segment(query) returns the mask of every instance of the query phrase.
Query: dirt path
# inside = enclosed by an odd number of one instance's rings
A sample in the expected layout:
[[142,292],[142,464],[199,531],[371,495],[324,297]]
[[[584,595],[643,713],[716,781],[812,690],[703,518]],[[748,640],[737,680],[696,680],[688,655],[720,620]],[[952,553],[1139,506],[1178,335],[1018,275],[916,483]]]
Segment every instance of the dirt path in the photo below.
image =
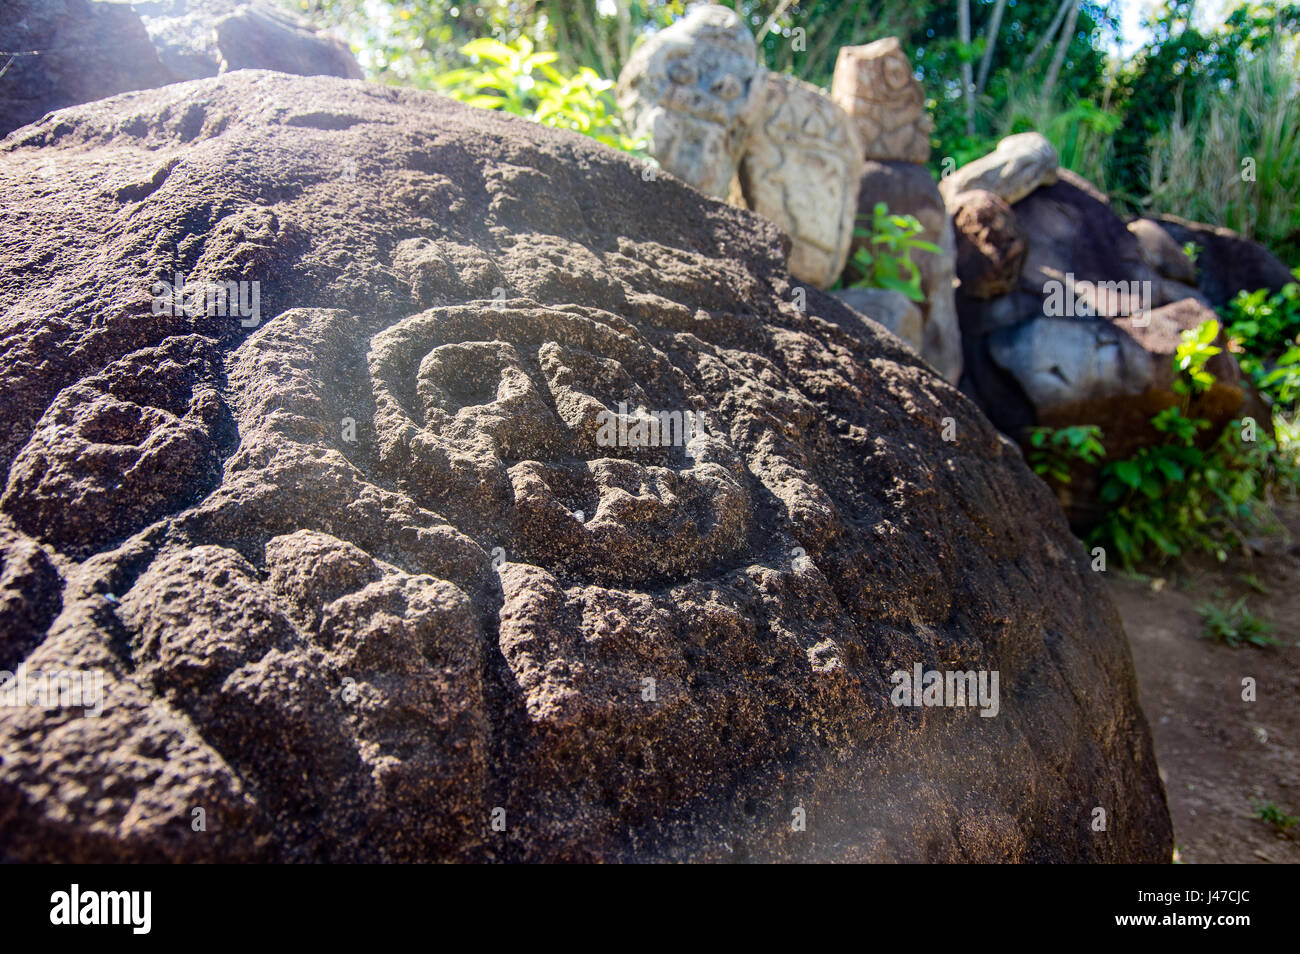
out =
[[[1300,507],[1290,507],[1281,515],[1291,529],[1291,540],[1271,539],[1254,558],[1233,557],[1224,565],[1184,569],[1144,581],[1109,573],[1109,587],[1129,634],[1138,674],[1142,704],[1149,721],[1173,819],[1177,859],[1186,863],[1300,863],[1300,823],[1283,832],[1256,817],[1253,804],[1272,803],[1290,816],[1300,816],[1300,543]],[[1243,595],[1251,612],[1274,623],[1273,635],[1285,644],[1277,649],[1231,648],[1202,637],[1205,625],[1195,609],[1208,600],[1225,607]],[[1243,701],[1243,678],[1256,680],[1256,702]]]

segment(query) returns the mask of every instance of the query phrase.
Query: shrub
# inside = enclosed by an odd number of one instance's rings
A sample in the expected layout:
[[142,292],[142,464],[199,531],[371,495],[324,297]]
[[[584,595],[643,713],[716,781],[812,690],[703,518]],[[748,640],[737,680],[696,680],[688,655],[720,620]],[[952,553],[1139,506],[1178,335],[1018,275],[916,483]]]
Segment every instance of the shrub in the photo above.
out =
[[871,229],[860,226],[854,232],[855,236],[867,238],[869,243],[855,252],[852,262],[864,277],[853,283],[852,287],[884,288],[900,292],[916,303],[925,301],[921,286],[921,272],[911,257],[913,250],[937,253],[941,250],[932,243],[916,238],[925,229],[913,215],[891,215],[885,203],[881,202],[874,205]]
[[1241,597],[1224,610],[1207,601],[1196,608],[1204,621],[1205,637],[1234,648],[1249,645],[1265,648],[1281,645],[1280,641],[1269,635],[1273,628],[1273,624],[1251,613],[1245,604],[1245,597]]
[[1300,72],[1295,52],[1279,43],[1252,53],[1238,52],[1239,64],[1235,81],[1212,86],[1203,81],[1190,109],[1183,110],[1183,89],[1176,91],[1172,121],[1151,141],[1149,206],[1176,211],[1184,217],[1224,225],[1270,246],[1285,258],[1300,251],[1300,98],[1295,95]]
[[1028,428],[1027,434],[1029,441],[1028,461],[1035,472],[1045,479],[1063,485],[1071,483],[1071,464],[1078,462],[1088,465],[1097,465],[1105,455],[1101,429],[1094,425],[1077,425],[1056,429],[1045,427]]
[[461,47],[462,54],[478,58],[479,66],[448,71],[434,78],[434,85],[446,94],[475,107],[502,110],[550,126],[579,132],[614,148],[629,152],[639,152],[644,145],[626,135],[621,117],[610,92],[613,84],[588,67],[581,67],[571,76],[563,76],[552,65],[559,55],[553,52],[537,52],[528,37],[521,37],[511,45],[491,38],[476,39]]
[[1295,344],[1300,331],[1300,284],[1290,283],[1276,293],[1269,293],[1267,289],[1239,292],[1223,311],[1231,347],[1238,351],[1240,364],[1258,388],[1275,407],[1292,408],[1300,396],[1300,347]]

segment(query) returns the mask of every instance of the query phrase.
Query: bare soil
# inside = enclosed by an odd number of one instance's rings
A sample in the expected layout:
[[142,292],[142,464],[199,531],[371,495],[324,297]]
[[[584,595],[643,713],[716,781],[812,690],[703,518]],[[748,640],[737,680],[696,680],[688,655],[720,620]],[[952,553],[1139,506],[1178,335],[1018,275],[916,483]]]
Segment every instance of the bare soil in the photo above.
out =
[[[1225,563],[1188,566],[1143,578],[1108,573],[1109,590],[1121,613],[1134,653],[1142,702],[1151,730],[1175,830],[1175,860],[1185,863],[1300,863],[1300,825],[1278,827],[1256,817],[1256,805],[1271,804],[1291,816],[1300,816],[1300,542],[1300,506],[1288,505],[1279,513],[1289,532],[1253,543],[1251,555],[1234,555]],[[1272,622],[1272,636],[1284,644],[1273,649],[1232,648],[1205,637],[1204,621],[1196,608],[1208,601],[1225,607],[1244,595],[1250,612]],[[1243,700],[1244,679],[1255,679],[1255,702]]]

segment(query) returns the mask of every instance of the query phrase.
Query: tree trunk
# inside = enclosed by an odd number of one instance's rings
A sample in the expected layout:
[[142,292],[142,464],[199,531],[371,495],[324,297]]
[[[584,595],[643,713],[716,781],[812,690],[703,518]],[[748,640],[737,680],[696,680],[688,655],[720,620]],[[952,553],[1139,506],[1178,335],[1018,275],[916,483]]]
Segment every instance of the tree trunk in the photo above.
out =
[[986,46],[981,62],[975,92],[977,97],[983,92],[986,85],[1003,14],[1008,0],[997,0],[986,34]]
[[959,38],[962,45],[961,77],[966,119],[966,132],[968,136],[974,136],[974,96],[971,63],[967,54],[971,41],[970,16],[970,0],[959,0],[958,16]]
[[1071,6],[1069,15],[1057,44],[1056,50],[1049,68],[1043,87],[1042,99],[1045,104],[1049,101],[1055,86],[1065,57],[1066,51],[1073,39],[1080,5],[1076,3]]
[[1049,26],[1037,43],[1025,63],[1024,69],[1027,73],[1042,55],[1056,32],[1072,3],[1078,2],[1078,0],[1063,0]]

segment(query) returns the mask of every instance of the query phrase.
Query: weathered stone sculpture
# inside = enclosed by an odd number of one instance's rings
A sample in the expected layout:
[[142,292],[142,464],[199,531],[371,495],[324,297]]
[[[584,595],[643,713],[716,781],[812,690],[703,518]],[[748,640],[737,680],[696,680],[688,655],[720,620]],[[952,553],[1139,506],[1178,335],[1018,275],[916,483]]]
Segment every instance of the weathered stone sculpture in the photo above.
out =
[[645,138],[648,149],[662,166],[711,196],[736,201],[731,186],[738,172],[744,205],[776,222],[792,239],[788,266],[795,277],[822,288],[833,283],[843,268],[852,234],[860,150],[847,115],[815,87],[785,76],[771,74],[758,63],[756,46],[747,26],[731,9],[706,4],[646,41],[631,57],[619,80],[619,102],[635,136]]
[[[0,285],[0,670],[100,672],[103,708],[0,706],[0,861],[661,860],[1167,861],[1173,837],[1124,633],[1099,579],[1045,486],[975,407],[890,336],[815,289],[796,288],[783,264],[780,232],[762,217],[715,202],[588,139],[420,92],[333,79],[238,71],[64,111],[0,143]],[[179,267],[198,280],[260,282],[261,320],[152,313],[149,284]],[[998,707],[919,708],[894,700],[895,674],[915,667],[1000,674]],[[602,440],[602,419],[692,412],[699,427],[653,443]],[[37,171],[53,156],[63,171],[53,187]],[[1107,831],[1089,829],[1093,806],[1107,807]]]
[[841,47],[836,61],[830,97],[845,110],[855,122],[864,157],[870,159],[924,163],[928,161],[933,123],[926,109],[923,89],[913,74],[911,64],[896,37],[887,37],[865,45]]
[[738,175],[747,206],[775,222],[793,238],[788,267],[793,275],[821,288],[831,285],[843,269],[853,236],[861,162],[860,149],[851,122],[842,110],[811,85],[783,75],[769,74],[763,89],[758,120],[747,139]]
[[634,137],[645,139],[648,150],[663,167],[710,196],[726,198],[768,74],[758,62],[755,41],[748,28],[731,9],[706,4],[647,40],[632,55],[621,74],[616,96]]

